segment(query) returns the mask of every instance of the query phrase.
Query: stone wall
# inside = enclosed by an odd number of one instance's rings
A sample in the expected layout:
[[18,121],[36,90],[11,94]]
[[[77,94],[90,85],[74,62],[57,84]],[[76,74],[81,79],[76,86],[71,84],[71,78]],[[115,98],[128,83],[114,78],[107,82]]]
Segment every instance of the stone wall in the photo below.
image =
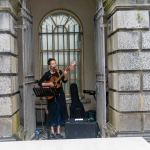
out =
[[118,136],[127,136],[142,135],[146,137],[150,131],[150,68],[150,35],[149,28],[150,30],[149,17],[149,6],[147,1],[143,1],[144,6],[137,3],[132,4],[133,1],[126,1],[122,2],[122,1],[117,0],[113,2],[111,6],[105,3],[105,10],[108,18],[107,19],[108,26],[107,33],[107,48],[109,79],[109,123],[115,131]]
[[20,125],[19,108],[19,104],[18,83],[18,60],[17,39],[17,34],[14,28],[14,27],[16,23],[16,13],[13,8],[11,4],[8,0],[2,0],[4,1],[0,1],[0,18],[1,22],[0,27],[0,138],[5,137],[11,137],[15,134],[16,134]]

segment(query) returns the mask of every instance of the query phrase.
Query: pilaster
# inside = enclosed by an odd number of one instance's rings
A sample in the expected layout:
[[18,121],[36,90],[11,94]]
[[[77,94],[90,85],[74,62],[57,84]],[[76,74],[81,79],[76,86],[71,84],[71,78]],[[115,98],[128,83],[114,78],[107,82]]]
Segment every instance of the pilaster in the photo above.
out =
[[18,1],[13,1],[16,2],[16,7],[15,9],[10,0],[1,0],[0,3],[0,18],[1,22],[0,27],[0,127],[0,138],[7,137],[13,137],[13,135],[17,134],[17,132],[20,126],[19,107],[19,100],[18,77],[18,57],[17,38],[17,34],[15,28],[17,15],[17,11],[16,11],[19,6],[20,2]]
[[150,86],[149,82],[150,68],[150,60],[149,62],[150,54],[150,45],[148,41],[150,40],[150,35],[149,28],[150,30],[149,17],[149,4],[147,1],[143,1],[140,3],[137,1],[132,0],[128,1],[114,0],[109,6],[109,0],[106,0],[104,4],[107,17],[108,28],[107,29],[107,56],[108,60],[109,82],[109,128],[111,125],[111,130],[115,130],[112,133],[118,136],[143,136],[150,140],[149,134],[150,132],[149,124],[150,120],[150,109],[149,98]]

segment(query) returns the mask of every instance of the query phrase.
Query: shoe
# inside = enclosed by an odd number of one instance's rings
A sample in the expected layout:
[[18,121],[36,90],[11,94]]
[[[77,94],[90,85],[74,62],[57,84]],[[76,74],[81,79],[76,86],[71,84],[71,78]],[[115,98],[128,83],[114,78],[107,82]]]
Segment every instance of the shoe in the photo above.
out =
[[56,134],[55,138],[56,137],[58,139],[62,139],[64,137],[60,134]]
[[51,133],[48,132],[48,139],[54,139],[55,137],[55,135]]
[[55,137],[55,135],[54,134],[50,134],[49,138],[52,139],[56,138]]

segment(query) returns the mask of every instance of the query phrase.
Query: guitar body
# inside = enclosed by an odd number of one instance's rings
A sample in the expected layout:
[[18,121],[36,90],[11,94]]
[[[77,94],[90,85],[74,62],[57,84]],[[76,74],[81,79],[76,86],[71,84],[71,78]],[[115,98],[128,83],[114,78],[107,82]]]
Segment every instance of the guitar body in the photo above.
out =
[[[45,81],[45,83],[53,82],[54,86],[53,90],[56,95],[59,93],[59,88],[63,87],[62,86],[62,84],[60,80],[58,82],[58,80],[60,76],[58,72],[55,72],[48,81]],[[55,96],[48,96],[48,100],[52,100],[54,97]],[[49,87],[48,86],[48,88],[49,88]]]

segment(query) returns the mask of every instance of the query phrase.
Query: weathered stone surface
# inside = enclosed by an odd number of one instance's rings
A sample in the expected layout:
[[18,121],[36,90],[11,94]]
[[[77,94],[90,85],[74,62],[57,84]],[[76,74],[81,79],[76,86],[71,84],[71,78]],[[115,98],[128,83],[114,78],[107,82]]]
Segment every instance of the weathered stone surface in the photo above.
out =
[[18,71],[18,59],[16,57],[3,55],[3,56],[0,57],[0,73],[17,73]]
[[109,111],[109,120],[112,126],[118,131],[129,131],[127,132],[134,131],[141,131],[142,129],[141,114],[139,113],[121,113],[114,110],[110,108]]
[[140,33],[136,31],[129,31],[131,32],[127,31],[129,32],[118,32],[114,34],[109,38],[108,38],[107,42],[108,40],[107,44],[108,42],[108,52],[112,52],[118,50],[128,50],[139,49],[139,45]]
[[145,132],[146,130],[150,131],[150,112],[148,113],[143,114],[143,117],[144,127]]
[[9,34],[5,34],[1,33],[0,36],[0,52],[10,52],[16,54],[17,54],[17,42],[15,38],[11,35]]
[[112,73],[110,74],[109,75],[109,87],[112,89],[119,91],[136,91],[140,90],[140,74],[136,73]]
[[112,54],[112,55],[108,57],[109,69],[110,70],[149,70],[150,68],[150,52],[143,52],[135,51],[137,52],[132,52],[126,53],[122,52],[114,54]]
[[19,95],[14,95],[16,96],[6,97],[0,97],[0,116],[7,116],[5,115],[9,116],[16,112],[19,108]]
[[0,94],[9,94],[14,93],[18,91],[18,77],[16,76],[0,76]]
[[127,29],[131,28],[135,29],[133,28],[149,28],[149,11],[147,10],[129,10],[131,11],[127,10],[129,11],[116,11],[116,12],[113,16],[113,31],[114,31],[121,28],[127,28]]
[[0,137],[10,137],[17,132],[18,129],[20,124],[19,119],[19,112],[17,112],[17,113],[13,115],[13,116],[9,118],[10,117],[6,118],[0,118],[0,126],[1,124],[0,129]]

